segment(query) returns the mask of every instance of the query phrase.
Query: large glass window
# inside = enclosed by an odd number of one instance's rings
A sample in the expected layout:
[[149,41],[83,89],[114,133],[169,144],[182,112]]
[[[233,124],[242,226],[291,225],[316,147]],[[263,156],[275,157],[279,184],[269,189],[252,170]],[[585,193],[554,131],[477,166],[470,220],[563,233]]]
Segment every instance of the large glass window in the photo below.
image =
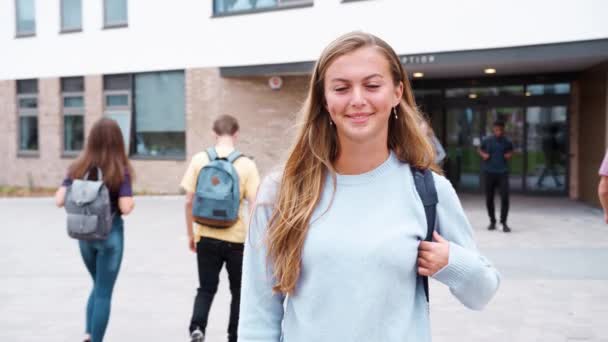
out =
[[247,12],[259,10],[263,10],[276,8],[280,8],[312,4],[314,0],[214,0],[214,14],[218,15],[230,13]]
[[74,154],[83,149],[84,141],[84,77],[70,77],[61,79],[63,111],[63,148],[64,154]]
[[62,32],[77,31],[81,30],[82,24],[82,4],[81,0],[61,0],[61,28]]
[[36,30],[35,15],[35,5],[34,0],[15,0],[16,12],[16,36],[27,36],[34,35]]
[[480,87],[452,88],[448,88],[445,93],[446,97],[450,98],[467,97],[473,99],[480,97],[488,96],[492,96],[511,95],[520,96],[524,94],[524,85],[510,85],[508,86]]
[[549,95],[562,95],[570,93],[570,83],[557,83],[555,84],[531,84],[526,87],[526,96]]
[[430,113],[434,127],[444,128],[444,135],[438,134],[443,140],[448,156],[443,166],[447,176],[457,189],[478,190],[483,189],[484,177],[481,166],[484,165],[476,152],[483,138],[492,135],[492,127],[495,120],[499,119],[506,124],[506,135],[514,144],[514,153],[508,163],[510,171],[509,176],[510,188],[516,191],[540,193],[565,194],[568,188],[568,105],[570,101],[571,84],[563,79],[556,79],[557,83],[548,81],[505,85],[497,84],[470,86],[471,82],[453,83],[457,85],[440,89],[424,88],[415,90],[416,99],[421,109],[426,113]]
[[131,133],[131,128],[132,108],[131,104],[132,80],[132,75],[128,74],[123,74],[121,75],[108,75],[104,76],[104,116],[115,120],[118,124],[121,130],[125,144],[126,152],[130,151]]
[[528,170],[526,177],[527,188],[534,190],[545,192],[566,192],[567,156],[567,142],[568,138],[567,119],[567,106],[536,106],[538,107],[527,107],[527,145],[528,152],[527,156]]
[[481,159],[477,151],[478,146],[480,145],[481,127],[483,111],[475,107],[448,108],[446,121],[447,132],[445,149],[448,157],[444,166],[449,178],[457,189],[473,189],[475,190],[480,188],[480,173]]
[[185,156],[185,107],[184,84],[184,74],[182,70],[172,72],[146,73],[135,75],[135,154],[142,156],[181,157]]
[[114,27],[127,26],[128,22],[128,11],[127,0],[104,0],[104,27]]
[[38,140],[38,84],[37,80],[19,80],[17,83],[17,98],[19,123],[19,143],[18,147],[20,153],[37,152],[39,147]]

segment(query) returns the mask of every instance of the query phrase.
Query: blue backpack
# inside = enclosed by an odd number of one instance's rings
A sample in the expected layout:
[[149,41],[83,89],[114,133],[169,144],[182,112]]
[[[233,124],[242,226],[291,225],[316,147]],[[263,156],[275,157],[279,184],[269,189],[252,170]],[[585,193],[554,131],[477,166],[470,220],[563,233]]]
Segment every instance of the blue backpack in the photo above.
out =
[[200,224],[216,228],[228,228],[235,224],[238,219],[240,200],[239,177],[233,165],[234,161],[243,155],[240,152],[235,150],[226,158],[218,158],[215,148],[208,148],[206,152],[209,158],[209,162],[200,170],[197,181],[196,189],[193,201],[192,214],[195,221]]

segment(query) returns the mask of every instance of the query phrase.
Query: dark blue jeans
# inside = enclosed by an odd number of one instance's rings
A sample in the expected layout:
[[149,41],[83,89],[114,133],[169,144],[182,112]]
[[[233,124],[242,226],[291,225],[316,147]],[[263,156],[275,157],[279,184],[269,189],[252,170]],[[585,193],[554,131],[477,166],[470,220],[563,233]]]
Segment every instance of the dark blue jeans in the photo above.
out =
[[237,342],[237,330],[239,314],[240,292],[244,243],[235,243],[204,237],[197,243],[197,260],[199,280],[199,286],[195,300],[192,318],[189,329],[191,332],[198,327],[204,333],[207,325],[209,311],[219,283],[219,274],[224,263],[225,263],[230,285],[230,289],[232,297],[228,330],[228,342]]
[[79,241],[81,255],[86,267],[92,278],[93,282],[93,288],[89,297],[86,312],[86,332],[91,335],[91,342],[102,342],[110,315],[112,293],[122,260],[124,239],[123,234],[123,221],[119,214],[114,216],[111,232],[106,240],[92,241]]

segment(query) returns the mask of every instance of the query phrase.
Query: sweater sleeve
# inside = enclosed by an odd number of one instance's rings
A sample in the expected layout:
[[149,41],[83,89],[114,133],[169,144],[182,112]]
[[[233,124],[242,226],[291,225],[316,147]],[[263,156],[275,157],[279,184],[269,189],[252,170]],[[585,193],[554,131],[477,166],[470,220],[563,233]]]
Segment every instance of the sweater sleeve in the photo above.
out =
[[449,256],[449,264],[436,273],[432,277],[449,287],[452,294],[463,304],[470,309],[481,310],[492,298],[500,285],[500,276],[498,272],[487,259],[479,254],[473,237],[472,228],[467,218],[455,191],[449,181],[442,176],[434,175],[439,201],[437,208],[438,231],[446,240],[450,241]]
[[274,195],[279,184],[269,176],[264,179],[259,189],[256,200],[256,206],[251,216],[249,231],[245,244],[243,267],[238,335],[240,342],[279,342],[281,338],[281,327],[283,316],[283,305],[285,297],[281,294],[273,293],[272,287],[275,282],[273,275],[272,265],[267,262],[267,249],[265,245],[265,237],[272,211],[274,200]]

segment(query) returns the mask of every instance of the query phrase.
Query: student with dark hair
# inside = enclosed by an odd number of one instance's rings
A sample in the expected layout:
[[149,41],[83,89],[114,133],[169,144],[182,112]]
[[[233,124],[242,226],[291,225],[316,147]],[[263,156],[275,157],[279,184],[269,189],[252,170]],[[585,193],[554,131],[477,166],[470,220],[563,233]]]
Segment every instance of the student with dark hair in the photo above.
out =
[[[205,201],[204,194],[199,199],[199,192],[204,188],[208,192],[224,186],[221,176],[209,177],[210,184],[199,184],[206,179],[200,176],[204,167],[215,160],[223,159],[231,163],[238,179],[238,190],[236,207],[241,212],[242,200],[247,199],[249,206],[253,205],[259,183],[259,175],[255,163],[234,149],[239,130],[239,124],[233,116],[223,115],[213,122],[213,132],[216,139],[215,146],[193,156],[189,166],[184,175],[181,184],[186,193],[185,215],[189,249],[197,255],[199,286],[196,296],[191,320],[189,328],[191,342],[203,342],[211,305],[218,287],[220,271],[225,263],[232,297],[228,330],[228,342],[237,342],[237,327],[239,316],[240,293],[243,252],[246,230],[242,217],[238,214],[234,221],[218,226],[222,222],[215,222],[208,220],[202,222],[193,216],[193,206],[198,206],[195,202],[200,201],[200,207],[210,206],[213,199]],[[213,208],[221,213],[220,208]]]
[[511,232],[510,228],[507,224],[507,219],[509,208],[509,171],[508,162],[511,158],[513,153],[513,144],[505,135],[505,125],[503,121],[497,119],[493,126],[493,135],[484,139],[478,151],[484,161],[483,168],[485,179],[485,184],[486,204],[490,223],[488,230],[496,230],[496,221],[494,205],[494,194],[498,187],[501,199],[500,221],[504,232]]
[[102,171],[103,183],[109,188],[111,211],[113,218],[111,231],[105,240],[79,241],[80,252],[85,265],[93,280],[93,288],[89,297],[86,310],[85,342],[99,342],[103,339],[109,319],[113,289],[119,272],[123,254],[123,224],[122,215],[128,215],[134,208],[132,189],[133,171],[125,151],[125,146],[120,128],[114,120],[103,118],[96,122],[92,128],[87,138],[86,147],[79,157],[71,165],[61,187],[56,191],[55,198],[57,207],[63,207],[65,203],[66,191],[74,179],[82,179],[88,172],[94,180],[98,176],[95,171],[98,167]]

